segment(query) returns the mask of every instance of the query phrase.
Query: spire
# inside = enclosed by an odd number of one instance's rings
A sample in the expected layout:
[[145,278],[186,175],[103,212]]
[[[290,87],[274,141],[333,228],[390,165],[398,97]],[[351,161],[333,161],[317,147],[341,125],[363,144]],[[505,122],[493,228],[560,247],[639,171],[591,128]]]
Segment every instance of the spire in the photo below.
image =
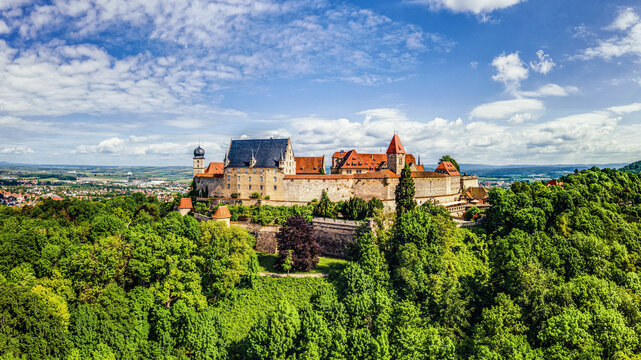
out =
[[401,143],[400,139],[397,134],[394,134],[394,135],[387,150],[387,154],[405,154],[405,150],[402,144]]

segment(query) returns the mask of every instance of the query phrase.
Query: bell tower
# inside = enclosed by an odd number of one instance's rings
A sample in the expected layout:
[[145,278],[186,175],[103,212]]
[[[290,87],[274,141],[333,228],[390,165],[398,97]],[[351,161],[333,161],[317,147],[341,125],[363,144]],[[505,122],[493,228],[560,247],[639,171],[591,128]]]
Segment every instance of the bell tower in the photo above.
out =
[[205,151],[199,146],[194,150],[193,165],[193,175],[202,174],[205,172],[205,157],[204,159]]
[[387,150],[387,168],[397,174],[400,174],[403,169],[405,165],[405,156],[406,152],[397,134],[394,135]]

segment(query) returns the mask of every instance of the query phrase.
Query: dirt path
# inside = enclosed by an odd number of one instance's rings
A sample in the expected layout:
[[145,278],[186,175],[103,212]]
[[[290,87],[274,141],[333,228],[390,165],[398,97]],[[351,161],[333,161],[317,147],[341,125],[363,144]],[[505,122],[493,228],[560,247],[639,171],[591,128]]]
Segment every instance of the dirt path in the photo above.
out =
[[298,274],[294,273],[290,274],[278,273],[263,272],[259,272],[258,274],[259,276],[276,277],[288,277],[297,278],[318,277],[327,277],[327,274],[318,273],[310,274]]

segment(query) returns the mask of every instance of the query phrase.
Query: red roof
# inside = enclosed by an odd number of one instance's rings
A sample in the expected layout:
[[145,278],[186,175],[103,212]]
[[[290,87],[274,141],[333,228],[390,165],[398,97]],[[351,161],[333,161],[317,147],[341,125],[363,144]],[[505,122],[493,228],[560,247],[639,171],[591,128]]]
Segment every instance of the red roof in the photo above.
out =
[[373,165],[371,159],[367,158],[368,157],[363,157],[356,152],[356,150],[350,150],[341,158],[341,162],[338,166],[338,168],[345,169],[371,169]]
[[296,174],[319,174],[324,167],[324,157],[295,157],[296,165]]
[[[314,175],[288,175],[284,176],[284,179],[310,179],[326,180],[349,179],[369,179],[392,178],[400,178],[400,175],[396,174],[390,170],[386,169],[385,170],[368,172],[359,174],[338,174],[320,175],[322,174]],[[416,171],[411,173],[412,178],[441,178],[447,176],[445,175],[430,171]]]
[[424,168],[424,166],[422,165],[417,165],[417,171],[425,171]]
[[387,154],[395,153],[404,154],[405,150],[397,134],[394,134],[394,135],[387,150]]
[[446,161],[442,161],[438,166],[436,169],[436,172],[446,174],[452,176],[460,176],[460,174],[456,167],[450,162]]
[[211,175],[218,174],[223,174],[224,170],[224,163],[220,162],[210,162],[209,165],[205,171],[205,174]]
[[[337,158],[341,159],[337,166],[340,169],[366,169],[372,171],[379,170],[383,164],[387,162],[387,154],[380,154],[366,153],[360,154],[353,150],[346,152],[335,152],[332,158]],[[411,154],[405,154],[405,163],[411,164],[416,162],[415,157]],[[352,160],[343,160],[349,153]],[[359,161],[361,165],[359,167]]]
[[188,209],[193,210],[193,208],[191,198],[181,198],[180,203],[178,207],[178,209]]
[[547,186],[562,186],[563,184],[564,183],[556,180],[550,180],[549,182],[548,180]]
[[212,218],[217,219],[224,219],[231,218],[231,215],[227,207],[225,206],[220,206],[212,216]]

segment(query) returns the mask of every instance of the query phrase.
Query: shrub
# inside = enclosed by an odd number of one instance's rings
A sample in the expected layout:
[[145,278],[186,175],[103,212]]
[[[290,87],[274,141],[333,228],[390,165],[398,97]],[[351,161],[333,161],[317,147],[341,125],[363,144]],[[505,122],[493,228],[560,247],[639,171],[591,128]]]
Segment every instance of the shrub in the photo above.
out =
[[261,197],[261,195],[257,192],[255,192],[251,194],[250,197],[252,199],[257,199]]
[[239,198],[240,194],[238,193],[232,193],[231,196],[231,198]]
[[325,190],[323,190],[320,202],[314,206],[313,211],[313,215],[319,217],[336,218],[338,210],[337,206],[330,200]]
[[345,203],[342,211],[345,218],[352,220],[360,220],[364,219],[368,216],[369,212],[369,208],[367,203],[363,199],[356,197],[352,197],[349,201]]

